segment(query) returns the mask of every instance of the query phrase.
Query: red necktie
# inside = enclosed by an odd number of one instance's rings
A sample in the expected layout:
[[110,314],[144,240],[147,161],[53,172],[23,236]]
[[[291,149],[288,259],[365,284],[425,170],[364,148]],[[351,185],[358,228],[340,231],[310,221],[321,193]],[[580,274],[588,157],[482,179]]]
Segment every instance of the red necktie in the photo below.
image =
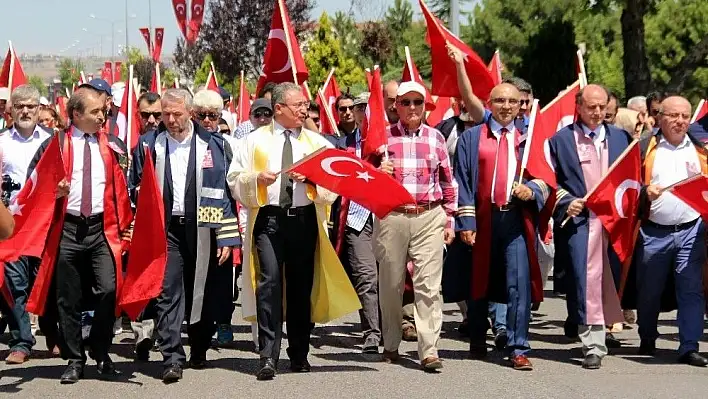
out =
[[508,148],[507,129],[503,128],[500,132],[500,138],[497,152],[495,184],[493,196],[495,205],[498,206],[502,206],[507,204],[507,192],[508,170]]
[[91,187],[92,189],[91,168],[91,153],[89,145],[89,141],[90,135],[86,134],[84,135],[85,145],[84,143],[83,161],[82,190],[80,209],[81,215],[87,218],[92,214],[92,194]]

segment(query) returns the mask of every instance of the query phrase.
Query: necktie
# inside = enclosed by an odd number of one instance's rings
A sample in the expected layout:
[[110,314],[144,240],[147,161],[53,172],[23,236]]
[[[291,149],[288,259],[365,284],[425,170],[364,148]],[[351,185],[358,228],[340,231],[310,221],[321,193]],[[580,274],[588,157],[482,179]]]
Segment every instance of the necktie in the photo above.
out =
[[92,204],[91,159],[91,153],[89,145],[90,134],[84,134],[84,142],[85,140],[83,155],[83,166],[82,187],[82,191],[80,209],[81,215],[85,217],[90,217],[92,210]]
[[[279,201],[280,208],[289,208],[292,206],[293,188],[293,183],[291,179],[284,175],[281,175],[281,183]],[[292,166],[293,162],[292,144],[290,139],[291,131],[285,129],[284,134],[285,140],[282,151],[281,170],[285,170]]]
[[499,143],[497,152],[496,169],[495,183],[493,196],[496,206],[502,206],[507,204],[507,193],[508,171],[508,147],[507,128],[502,128],[500,134]]

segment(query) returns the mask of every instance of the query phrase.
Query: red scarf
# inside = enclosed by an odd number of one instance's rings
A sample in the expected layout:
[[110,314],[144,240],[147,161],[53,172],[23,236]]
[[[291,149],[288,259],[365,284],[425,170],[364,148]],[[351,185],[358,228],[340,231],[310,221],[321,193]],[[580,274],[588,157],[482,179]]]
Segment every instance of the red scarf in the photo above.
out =
[[[129,198],[126,180],[113,149],[109,144],[107,135],[99,132],[97,136],[101,156],[106,171],[104,197],[104,232],[114,260],[116,269],[116,294],[119,298],[123,279],[122,270],[121,243],[121,233],[128,229],[132,220],[133,216]],[[44,313],[50,287],[52,282],[60,244],[68,201],[66,196],[57,200],[53,219],[39,270],[27,304],[27,311],[40,315]],[[73,158],[72,135],[74,126],[66,130],[62,153],[67,176],[71,176],[73,169]],[[120,313],[116,305],[116,316]]]

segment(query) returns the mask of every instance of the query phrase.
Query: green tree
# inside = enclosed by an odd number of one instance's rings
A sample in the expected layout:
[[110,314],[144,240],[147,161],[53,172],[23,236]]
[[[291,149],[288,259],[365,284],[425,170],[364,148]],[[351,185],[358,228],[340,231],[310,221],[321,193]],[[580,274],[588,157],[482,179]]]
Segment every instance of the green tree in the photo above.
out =
[[[427,3],[431,10],[435,15],[446,23],[449,23],[451,8],[450,3],[452,2],[449,0],[428,0]],[[459,5],[460,9],[464,4],[469,2],[469,0],[458,0]],[[460,15],[463,16],[467,13],[460,10]]]
[[[207,54],[199,68],[195,71],[194,78],[194,82],[195,88],[201,85],[205,85],[207,82],[208,76],[211,69],[212,58],[210,54]],[[239,85],[239,77],[235,80],[229,81],[226,75],[217,70],[216,73],[216,78],[219,85],[223,87],[235,97],[238,95]]]
[[28,84],[34,87],[39,91],[41,96],[47,96],[48,92],[48,88],[47,85],[41,77],[37,75],[32,75],[28,76]]
[[331,19],[332,27],[336,36],[339,40],[345,55],[348,57],[357,59],[360,55],[360,45],[362,38],[361,32],[358,28],[352,13],[345,13],[341,11],[336,11],[333,18]]
[[314,37],[309,45],[309,50],[305,55],[305,61],[309,71],[309,84],[314,93],[323,84],[332,68],[336,68],[336,76],[338,84],[343,87],[348,87],[358,83],[365,83],[365,76],[362,69],[353,58],[348,57],[345,55],[340,42],[334,33],[327,13],[324,11],[319,21],[319,25]]
[[395,0],[393,5],[388,8],[385,16],[385,20],[392,39],[394,43],[399,43],[407,30],[409,30],[413,20],[413,10],[409,0]]
[[71,90],[73,86],[79,81],[80,77],[80,71],[84,69],[83,63],[79,60],[68,58],[62,58],[57,65],[57,69],[59,73],[59,79],[61,80],[63,88]]
[[394,49],[396,45],[393,41],[390,31],[386,27],[385,22],[377,21],[370,21],[363,24],[362,30],[362,40],[360,46],[360,52],[361,56],[359,60],[360,65],[378,65],[386,71],[387,63],[392,60],[395,55]]

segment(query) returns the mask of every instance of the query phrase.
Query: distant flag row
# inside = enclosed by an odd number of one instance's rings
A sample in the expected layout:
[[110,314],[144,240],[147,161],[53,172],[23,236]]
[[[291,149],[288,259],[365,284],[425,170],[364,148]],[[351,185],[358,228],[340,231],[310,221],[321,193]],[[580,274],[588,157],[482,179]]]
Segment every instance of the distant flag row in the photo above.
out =
[[148,52],[151,56],[154,62],[160,62],[164,36],[164,28],[160,27],[155,28],[154,42],[153,42],[150,30],[150,28],[139,28],[141,34],[146,42]]

